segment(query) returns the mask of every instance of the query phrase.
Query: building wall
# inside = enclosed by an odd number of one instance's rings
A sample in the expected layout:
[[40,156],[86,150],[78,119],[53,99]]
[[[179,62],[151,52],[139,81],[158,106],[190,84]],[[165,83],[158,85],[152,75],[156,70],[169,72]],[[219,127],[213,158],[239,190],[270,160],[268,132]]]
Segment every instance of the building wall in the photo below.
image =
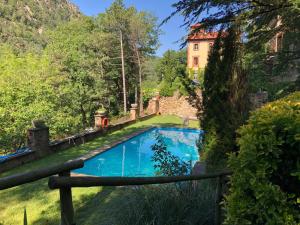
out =
[[[193,69],[196,70],[199,68],[204,69],[207,63],[210,46],[211,45],[209,44],[214,42],[214,40],[190,40],[189,42],[188,40],[187,53],[187,57],[188,65],[187,65],[189,69]],[[194,57],[198,57],[198,66],[194,66]],[[198,44],[198,50],[194,50],[194,44]]]

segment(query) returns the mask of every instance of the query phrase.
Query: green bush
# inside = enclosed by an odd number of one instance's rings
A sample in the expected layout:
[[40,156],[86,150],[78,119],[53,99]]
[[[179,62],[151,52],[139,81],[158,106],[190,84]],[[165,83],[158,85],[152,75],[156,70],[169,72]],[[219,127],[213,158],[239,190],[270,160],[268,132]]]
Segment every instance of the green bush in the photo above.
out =
[[147,81],[149,82],[144,82],[143,87],[143,99],[144,107],[147,107],[149,102],[157,93],[159,91],[157,87],[159,85],[155,82],[151,82]]
[[237,156],[232,154],[229,159],[229,166],[234,172],[231,181],[230,193],[226,198],[226,216],[225,224],[232,225],[256,224],[273,225],[277,225],[300,224],[300,218],[300,150],[300,91],[277,101],[268,104],[254,112],[252,114],[246,125],[240,128],[238,132],[240,136],[238,143],[240,151]]
[[162,81],[159,85],[159,92],[161,96],[173,96],[175,90],[172,88],[172,84],[167,82],[168,81]]
[[206,180],[195,182],[184,182],[179,186],[174,184],[154,185],[139,187],[127,190],[125,198],[115,210],[114,216],[116,220],[115,224],[120,225],[185,225],[196,224],[209,225],[214,224],[215,204],[216,199],[215,190],[214,192],[216,186],[214,181]]
[[187,90],[186,86],[189,85],[190,80],[180,77],[176,77],[174,81],[170,83],[166,81],[162,81],[159,86],[159,92],[161,96],[173,96],[174,94],[174,92],[179,91],[180,94],[184,96],[188,96],[189,94],[188,90]]

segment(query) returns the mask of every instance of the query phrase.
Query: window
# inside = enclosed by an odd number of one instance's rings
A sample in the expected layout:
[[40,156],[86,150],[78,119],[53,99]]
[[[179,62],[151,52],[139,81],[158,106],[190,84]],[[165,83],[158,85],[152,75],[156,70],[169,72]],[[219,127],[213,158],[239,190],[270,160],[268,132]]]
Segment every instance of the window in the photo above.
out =
[[198,57],[194,57],[193,60],[193,65],[194,67],[198,67],[198,63],[199,63]]
[[198,51],[199,47],[199,45],[198,44],[194,44],[194,50],[197,51]]

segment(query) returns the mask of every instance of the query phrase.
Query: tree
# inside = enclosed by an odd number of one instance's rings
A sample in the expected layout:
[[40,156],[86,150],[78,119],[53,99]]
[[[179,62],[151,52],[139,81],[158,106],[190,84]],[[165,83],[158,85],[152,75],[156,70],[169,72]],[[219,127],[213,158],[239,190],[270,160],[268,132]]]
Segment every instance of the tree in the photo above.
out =
[[[105,13],[101,14],[97,17],[96,22],[98,26],[98,29],[105,33],[110,33],[110,39],[106,39],[107,42],[106,45],[115,46],[114,50],[110,49],[106,53],[110,59],[111,66],[115,68],[114,71],[114,78],[116,85],[119,90],[116,92],[121,94],[120,99],[123,99],[124,114],[127,110],[127,105],[129,85],[131,83],[132,77],[130,76],[125,77],[125,74],[132,74],[133,67],[129,57],[133,56],[133,53],[130,48],[130,44],[127,35],[125,35],[128,31],[130,24],[128,12],[122,0],[116,0],[106,11]],[[121,71],[122,78],[120,83],[119,75]]]
[[94,31],[94,25],[92,19],[88,18],[83,18],[80,20],[75,20],[60,26],[49,34],[49,43],[46,49],[46,52],[49,56],[51,61],[61,73],[61,79],[57,85],[59,88],[59,92],[62,106],[67,106],[71,110],[73,114],[80,114],[83,128],[91,126],[93,119],[94,112],[98,109],[101,104],[106,105],[105,97],[109,94],[105,86],[105,73],[104,66],[107,59],[103,52],[101,43],[103,38],[102,34]]
[[[280,0],[276,1],[268,0],[260,1],[262,0],[236,1],[214,0],[206,0],[202,1],[194,0],[182,0],[173,4],[175,10],[170,17],[167,18],[166,21],[174,15],[181,12],[185,18],[185,24],[190,25],[194,23],[200,23],[202,28],[215,28],[221,25],[229,27],[231,23],[238,22],[245,25],[249,35],[248,38],[252,44],[266,42],[276,34],[281,31],[288,32],[299,31],[299,23],[296,21],[300,19],[299,2],[296,0]],[[273,29],[267,29],[277,18],[280,18],[281,24],[277,27]]]
[[241,33],[238,25],[234,24],[225,32],[220,32],[214,46],[213,50],[209,56],[208,64],[205,71],[204,78],[203,101],[202,107],[203,113],[201,119],[201,124],[206,132],[203,144],[201,150],[206,153],[206,159],[209,167],[213,168],[225,166],[227,153],[238,150],[235,141],[236,135],[235,130],[244,122],[247,117],[248,110],[247,105],[247,85],[246,78],[241,58],[243,50],[241,43]]
[[[141,84],[142,86],[142,65],[144,60],[148,57],[153,54],[157,46],[159,31],[156,24],[156,18],[150,14],[143,11],[139,12],[133,7],[126,8],[122,0],[116,0],[105,13],[99,15],[96,20],[98,29],[105,33],[109,34],[110,38],[106,40],[108,42],[104,45],[115,46],[114,50],[110,49],[105,53],[109,56],[111,66],[114,67],[114,79],[117,85],[118,89],[117,93],[120,93],[124,96],[119,96],[120,99],[125,97],[126,93],[126,104],[123,106],[127,105],[127,98],[132,102],[137,101],[135,91],[139,86],[139,105],[141,105],[142,99]],[[121,63],[121,59],[124,59],[124,72],[126,75],[126,82],[120,82]],[[122,42],[123,48],[120,48],[120,32],[122,35]],[[123,50],[123,57],[121,57],[119,53]],[[125,80],[123,75],[121,80]],[[123,89],[119,90],[121,86]]]
[[6,150],[17,149],[25,144],[26,131],[31,125],[31,121],[35,119],[42,119],[46,121],[48,126],[50,126],[51,136],[54,137],[66,135],[78,131],[80,123],[79,117],[66,111],[64,107],[59,104],[60,98],[57,94],[57,88],[52,82],[59,79],[59,75],[57,70],[50,62],[47,57],[40,56],[32,53],[28,53],[17,56],[11,47],[5,45],[0,47],[0,136],[0,150]]
[[[295,68],[293,72],[299,74],[300,42],[300,23],[298,22],[300,18],[300,9],[298,0],[280,0],[276,1],[268,0],[247,0],[238,1],[212,0],[197,1],[199,0],[190,0],[186,1],[182,0],[174,4],[175,11],[166,21],[175,14],[180,13],[184,15],[185,19],[185,25],[190,25],[194,23],[201,23],[201,28],[193,30],[196,32],[200,29],[216,29],[229,27],[233,23],[240,23],[243,36],[243,40],[246,46],[246,53],[251,55],[257,53],[257,49],[264,48],[273,39],[276,34],[283,33],[282,49],[279,52],[279,57],[275,59],[273,64],[274,70],[278,74],[285,75],[285,71],[290,71],[291,68]],[[254,64],[254,61],[249,64]]]
[[143,74],[142,65],[145,57],[148,57],[155,53],[158,45],[158,37],[159,31],[156,25],[157,18],[146,12],[136,12],[135,8],[132,7],[128,9],[131,12],[132,16],[130,16],[130,28],[128,34],[131,46],[135,55],[136,60],[138,69],[139,92],[138,96],[139,102],[140,115],[143,113],[143,103],[142,80]]
[[186,52],[185,50],[177,51],[171,50],[167,50],[164,54],[159,63],[157,67],[157,72],[160,76],[161,83],[160,81],[159,89],[162,96],[172,96],[175,91],[179,90],[181,94],[185,95],[189,94],[187,92],[184,84],[188,79],[186,71],[186,65],[187,61],[186,56]]

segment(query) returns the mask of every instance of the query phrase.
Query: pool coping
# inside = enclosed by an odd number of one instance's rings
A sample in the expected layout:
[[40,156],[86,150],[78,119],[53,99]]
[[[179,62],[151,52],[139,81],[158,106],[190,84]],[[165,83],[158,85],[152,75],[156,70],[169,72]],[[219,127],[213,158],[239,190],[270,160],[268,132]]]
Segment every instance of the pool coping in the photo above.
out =
[[[107,151],[114,147],[127,141],[133,138],[150,130],[157,128],[170,128],[171,126],[164,126],[157,125],[155,126],[150,126],[146,128],[144,128],[129,134],[122,137],[118,140],[111,143],[112,144],[107,144],[101,147],[91,151],[88,153],[76,158],[76,160],[81,160],[86,161],[94,157],[99,154]],[[98,176],[83,174],[71,172],[71,176],[77,177],[79,176],[98,177]],[[192,128],[184,128],[182,129],[200,130],[202,129]],[[173,126],[172,127],[178,128],[182,128],[183,127],[179,127]]]

